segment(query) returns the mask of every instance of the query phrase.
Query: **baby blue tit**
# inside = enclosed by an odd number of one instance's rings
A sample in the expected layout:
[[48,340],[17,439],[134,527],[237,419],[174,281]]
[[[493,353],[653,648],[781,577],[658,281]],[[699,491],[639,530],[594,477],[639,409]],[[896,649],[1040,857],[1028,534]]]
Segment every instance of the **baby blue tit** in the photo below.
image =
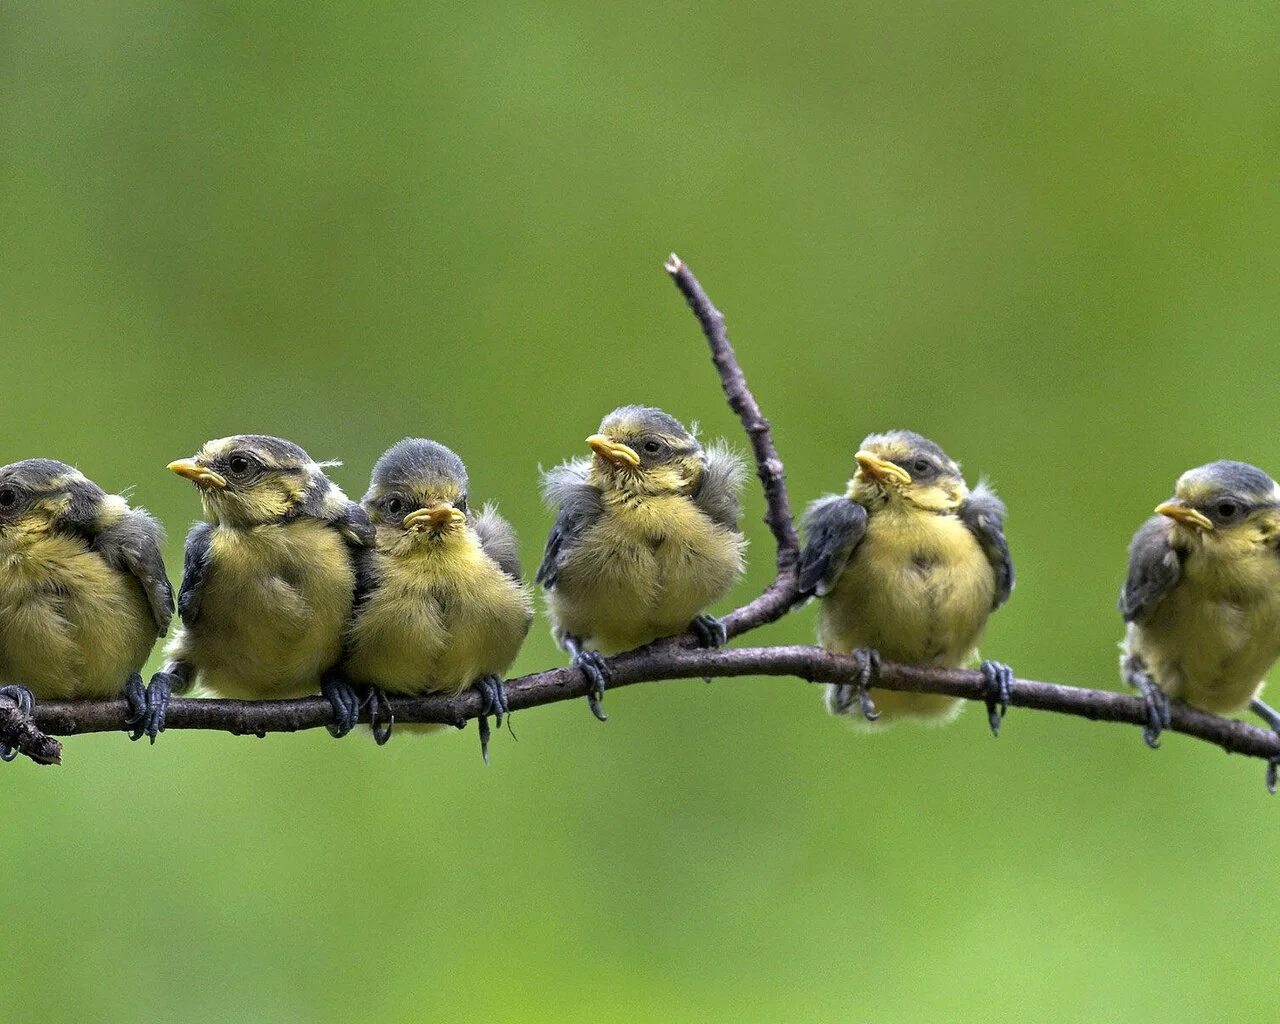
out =
[[705,449],[678,420],[656,408],[625,405],[606,416],[597,432],[586,439],[594,457],[570,461],[544,474],[544,497],[557,514],[536,579],[546,589],[554,636],[591,683],[590,706],[597,719],[606,720],[600,702],[608,679],[603,655],[635,648],[657,638],[691,631],[704,646],[715,647],[726,642],[723,624],[703,609],[727,593],[743,571],[745,542],[738,526],[744,468],[740,457],[719,444]]
[[[1005,507],[983,482],[970,491],[956,463],[934,442],[916,433],[898,430],[866,437],[855,456],[857,467],[844,496],[827,496],[811,504],[803,520],[807,540],[799,567],[799,590],[822,598],[818,638],[829,651],[856,655],[861,668],[859,685],[828,685],[826,706],[834,714],[848,714],[856,697],[865,720],[902,718],[947,721],[957,714],[964,701],[941,695],[870,690],[881,657],[914,665],[959,668],[972,660],[990,614],[1009,598],[1015,574],[1003,530]],[[1005,664],[986,660],[979,665],[988,685],[988,717],[993,734],[997,734],[1007,705],[1013,673]]]
[[148,735],[161,731],[170,692],[185,693],[197,683],[214,696],[251,699],[289,698],[321,692],[334,704],[336,723],[330,730],[339,736],[352,729],[360,711],[355,690],[339,674],[344,630],[352,612],[356,578],[355,552],[371,543],[374,535],[364,510],[345,496],[299,445],[265,435],[240,435],[209,441],[195,457],[174,462],[167,468],[195,484],[207,519],[195,525],[187,536],[178,610],[183,624],[166,649],[167,662],[148,690]]
[[[468,476],[462,460],[449,448],[428,439],[404,439],[379,459],[362,503],[375,530],[375,546],[363,554],[356,610],[349,628],[344,671],[350,680],[372,688],[375,719],[383,691],[395,694],[457,693],[474,686],[483,697],[483,713],[479,721],[482,753],[486,761],[489,736],[488,715],[495,714],[499,727],[508,708],[503,675],[514,661],[532,622],[532,601],[521,580],[516,533],[491,505],[477,513],[468,507]],[[375,735],[382,742],[390,733],[375,724]]]
[[[94,699],[125,695],[130,705],[136,740],[147,709],[140,671],[158,637],[165,634],[173,612],[173,596],[162,559],[163,531],[157,522],[142,509],[131,509],[123,497],[108,494],[70,465],[46,459],[31,459],[0,467],[0,682],[0,692],[30,713],[34,699]],[[0,759],[11,760],[15,752],[0,745]]]
[[[1265,675],[1280,654],[1280,489],[1267,473],[1243,462],[1219,461],[1188,471],[1178,479],[1173,497],[1160,505],[1134,536],[1130,545],[1128,570],[1118,606],[1127,625],[1121,663],[1123,680],[1143,693],[1148,715],[1144,738],[1153,748],[1169,720],[1168,697],[1217,714],[1232,714],[1249,707],[1280,733],[1280,716],[1259,699]],[[1268,768],[1268,786],[1275,791],[1275,762]]]

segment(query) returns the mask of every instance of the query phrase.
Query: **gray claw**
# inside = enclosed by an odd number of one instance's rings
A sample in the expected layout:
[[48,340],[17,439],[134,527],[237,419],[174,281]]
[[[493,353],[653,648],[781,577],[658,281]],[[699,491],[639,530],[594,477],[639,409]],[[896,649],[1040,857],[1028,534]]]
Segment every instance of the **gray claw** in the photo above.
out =
[[1011,697],[1011,688],[1014,678],[1014,673],[1008,665],[999,662],[987,660],[981,663],[980,670],[985,679],[987,690],[986,703],[990,728],[994,737],[998,737],[1003,718],[1007,711]]

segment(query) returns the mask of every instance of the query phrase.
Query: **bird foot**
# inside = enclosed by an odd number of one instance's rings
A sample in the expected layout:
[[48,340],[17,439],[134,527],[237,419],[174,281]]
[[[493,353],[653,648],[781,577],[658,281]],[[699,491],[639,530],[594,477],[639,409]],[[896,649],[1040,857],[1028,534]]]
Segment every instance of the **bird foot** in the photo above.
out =
[[1170,725],[1171,720],[1169,698],[1160,686],[1148,678],[1145,684],[1140,686],[1145,707],[1147,721],[1143,731],[1143,739],[1151,749],[1158,749],[1160,745],[1159,739],[1164,729]]
[[572,655],[571,664],[582,672],[590,684],[587,699],[593,715],[601,722],[607,721],[607,716],[602,708],[601,703],[610,675],[609,667],[603,656],[597,651],[580,649]]
[[479,692],[482,700],[481,711],[478,722],[482,754],[482,758],[485,764],[489,764],[488,747],[491,733],[488,718],[490,714],[494,715],[497,728],[501,728],[504,716],[510,714],[506,683],[494,673],[480,677],[472,686]]
[[[8,685],[0,687],[0,695],[11,700],[23,714],[30,716],[34,709],[34,699],[31,692],[27,687],[19,685]],[[7,744],[0,743],[0,762],[12,762],[18,755],[18,751]]]
[[[132,727],[130,738],[136,740],[145,735],[152,745],[164,729],[174,683],[181,681],[172,673],[162,670],[154,675],[146,690],[145,706],[138,721],[131,723]],[[135,700],[129,693],[128,684],[126,684],[126,696],[129,700],[132,708]]]
[[987,688],[986,703],[990,728],[994,737],[998,737],[1003,718],[1006,714],[1011,697],[1011,688],[1015,675],[1009,665],[985,659],[980,666],[980,671],[984,678]]
[[123,692],[130,708],[125,718],[125,724],[130,727],[128,734],[131,741],[136,741],[144,735],[147,718],[146,686],[140,673],[135,672],[126,680]]
[[367,703],[370,710],[370,728],[376,744],[380,746],[385,745],[391,738],[395,723],[393,707],[385,692],[378,686],[369,686],[364,700],[361,705]]
[[331,704],[334,714],[334,722],[325,727],[334,738],[341,738],[347,735],[358,722],[361,703],[359,695],[353,685],[337,672],[328,672],[321,679],[321,693]]
[[[1260,716],[1276,734],[1280,737],[1280,714],[1257,697],[1250,702],[1250,709]],[[1277,791],[1278,774],[1280,774],[1280,754],[1267,759],[1266,782],[1269,793],[1274,795]]]
[[703,614],[696,617],[689,626],[689,630],[698,640],[700,646],[706,648],[719,648],[727,642],[727,631],[722,621],[713,615]]
[[880,716],[869,693],[869,689],[879,673],[881,661],[878,651],[870,648],[858,648],[851,652],[850,656],[855,662],[855,682],[836,684],[833,689],[830,704],[832,712],[839,714],[849,713],[856,699],[861,715],[869,722],[876,721]]

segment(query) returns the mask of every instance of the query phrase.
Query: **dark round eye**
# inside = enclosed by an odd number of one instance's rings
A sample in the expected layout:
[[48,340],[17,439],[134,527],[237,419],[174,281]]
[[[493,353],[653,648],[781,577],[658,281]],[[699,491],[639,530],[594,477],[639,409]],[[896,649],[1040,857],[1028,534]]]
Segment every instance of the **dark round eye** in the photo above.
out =
[[459,511],[465,513],[467,510],[467,499],[466,495],[461,495],[454,503],[454,507]]
[[1228,501],[1218,503],[1216,511],[1218,515],[1225,520],[1233,517],[1239,512],[1239,507],[1236,503]]
[[17,501],[17,493],[11,488],[4,488],[0,490],[0,507],[10,507]]
[[399,497],[392,497],[386,501],[385,506],[387,512],[391,515],[398,515],[403,511],[405,503]]
[[248,471],[250,467],[250,461],[247,457],[240,455],[233,455],[228,462],[228,466],[233,474],[242,475]]
[[927,460],[921,459],[917,459],[913,462],[912,467],[913,471],[917,474],[924,474],[929,470],[930,464]]
[[651,454],[655,454],[660,451],[662,447],[661,443],[655,440],[649,440],[644,443],[643,447],[645,451]]

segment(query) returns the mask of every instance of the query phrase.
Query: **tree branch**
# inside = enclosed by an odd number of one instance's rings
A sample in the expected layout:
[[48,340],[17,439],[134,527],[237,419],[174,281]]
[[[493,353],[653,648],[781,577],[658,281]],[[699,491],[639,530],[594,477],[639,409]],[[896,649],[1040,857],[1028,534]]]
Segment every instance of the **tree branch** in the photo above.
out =
[[[773,443],[770,426],[748,386],[724,327],[724,320],[686,265],[673,254],[664,265],[702,326],[727,397],[748,435],[766,499],[766,521],[777,544],[776,578],[759,597],[730,613],[725,620],[730,636],[739,635],[780,617],[797,602],[796,575],[799,551],[781,460]],[[691,636],[664,639],[642,648],[610,658],[612,688],[671,679],[755,676],[795,677],[812,682],[856,683],[859,666],[852,658],[809,645],[711,650],[697,649]],[[293,700],[257,701],[175,698],[168,707],[167,729],[208,729],[259,735],[322,727],[334,721],[330,702],[318,696]],[[0,740],[41,763],[60,763],[60,745],[48,736],[126,730],[127,702],[123,699],[87,702],[39,701],[32,720],[10,701],[0,698]],[[1012,706],[1142,726],[1147,723],[1143,700],[1126,694],[1018,679],[1010,686]],[[1169,730],[1193,736],[1231,752],[1272,760],[1280,758],[1280,738],[1270,731],[1173,703]],[[989,690],[981,673],[884,663],[872,685],[890,690],[940,694],[985,702]],[[584,697],[589,683],[578,669],[563,667],[520,677],[508,683],[510,708],[521,710]],[[402,723],[462,724],[481,715],[481,696],[470,690],[457,694],[393,699],[395,718]]]
[[749,387],[728,336],[723,315],[712,303],[697,279],[681,259],[673,252],[663,265],[689,304],[705,335],[729,405],[738,416],[749,439],[766,500],[765,522],[773,535],[776,545],[776,578],[758,598],[726,616],[723,620],[729,637],[733,637],[781,617],[796,603],[799,545],[791,511],[783,464],[772,439],[771,427]]
[[[810,682],[854,683],[859,665],[850,656],[835,654],[815,646],[788,646],[706,650],[660,642],[608,659],[612,669],[610,689],[674,679],[757,676],[794,677]],[[174,698],[169,707],[166,728],[219,730],[237,734],[288,732],[325,726],[332,722],[332,706],[322,697],[310,697],[290,700],[262,701]],[[1141,726],[1147,722],[1142,699],[1122,693],[1018,679],[1011,686],[1011,706]],[[1268,730],[1172,702],[1170,731],[1187,734],[1235,753],[1267,759],[1280,756],[1280,737]],[[873,685],[887,690],[943,694],[973,701],[986,701],[989,686],[980,672],[917,667],[885,662]],[[44,731],[61,735],[124,730],[128,706],[123,699],[97,702],[39,702],[35,718]],[[589,685],[578,669],[562,667],[520,677],[508,683],[511,709],[522,710],[585,697]],[[459,694],[392,698],[397,723],[461,724],[481,714],[481,696],[470,689]],[[0,700],[0,722],[7,702]]]

